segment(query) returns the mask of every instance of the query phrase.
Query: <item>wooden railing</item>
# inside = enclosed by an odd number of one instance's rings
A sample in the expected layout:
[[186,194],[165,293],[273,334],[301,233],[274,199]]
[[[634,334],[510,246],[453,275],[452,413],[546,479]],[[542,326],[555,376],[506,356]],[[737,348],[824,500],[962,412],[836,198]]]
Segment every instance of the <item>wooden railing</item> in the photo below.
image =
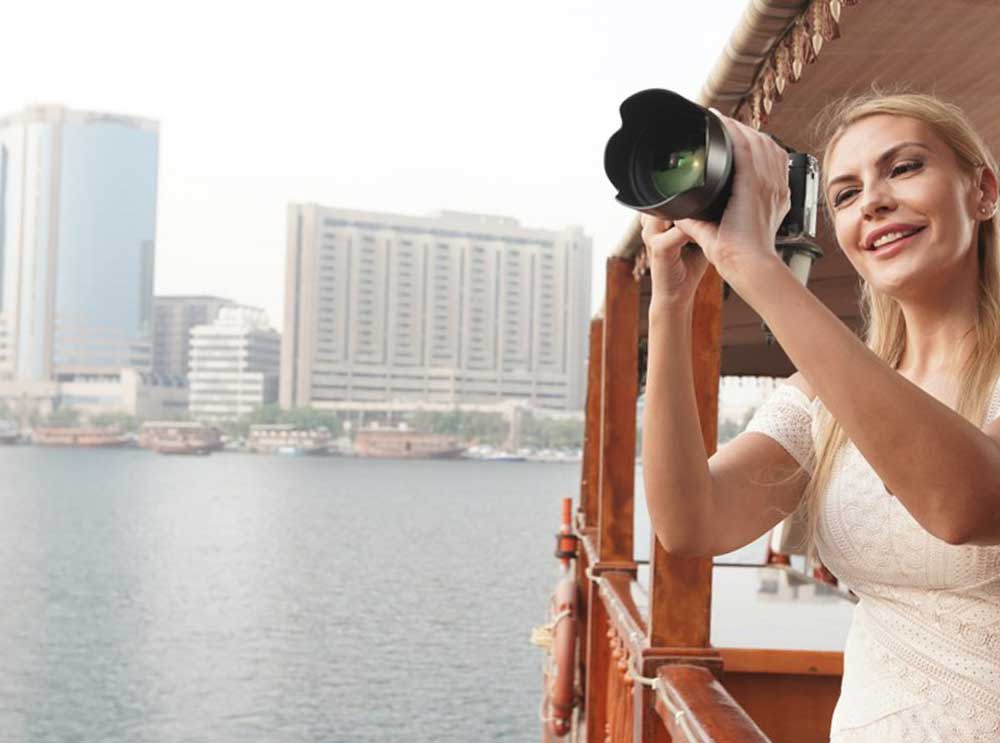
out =
[[[640,284],[633,278],[633,261],[614,257],[608,260],[604,313],[591,322],[584,453],[575,530],[579,538],[576,577],[580,595],[580,649],[577,673],[581,693],[582,719],[573,740],[591,743],[766,743],[826,741],[830,717],[839,689],[842,655],[812,651],[719,649],[710,646],[710,628],[713,560],[682,558],[667,554],[653,537],[645,617],[638,607],[633,528],[636,426],[636,406],[639,389]],[[711,455],[716,445],[720,363],[721,283],[711,267],[696,296],[693,357],[698,407],[706,449]]]

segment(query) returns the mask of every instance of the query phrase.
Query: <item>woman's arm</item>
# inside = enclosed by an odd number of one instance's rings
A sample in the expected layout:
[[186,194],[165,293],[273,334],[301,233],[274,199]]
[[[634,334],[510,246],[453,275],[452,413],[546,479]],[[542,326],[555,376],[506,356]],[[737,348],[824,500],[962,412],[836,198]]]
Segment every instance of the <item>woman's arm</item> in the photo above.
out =
[[1000,426],[992,426],[985,432],[889,367],[880,359],[788,271],[777,257],[772,260],[745,260],[737,271],[727,272],[730,284],[763,318],[797,369],[806,377],[817,394],[885,484],[915,518],[928,532],[952,544],[1000,544]]
[[[792,456],[770,437],[756,433],[744,433],[723,447],[709,460],[705,450],[694,391],[691,348],[692,332],[691,305],[673,306],[653,300],[649,315],[649,351],[644,413],[642,458],[645,494],[653,528],[661,544],[670,553],[682,556],[702,556],[723,554],[743,546],[769,530],[797,507],[807,479]],[[803,381],[790,381],[811,396]]]
[[675,307],[659,305],[654,298],[650,305],[648,331],[647,382],[644,401],[642,459],[644,486],[651,522],[661,543],[667,551],[677,554],[707,554],[707,530],[714,518],[712,506],[712,486],[695,397],[692,358],[692,305]]

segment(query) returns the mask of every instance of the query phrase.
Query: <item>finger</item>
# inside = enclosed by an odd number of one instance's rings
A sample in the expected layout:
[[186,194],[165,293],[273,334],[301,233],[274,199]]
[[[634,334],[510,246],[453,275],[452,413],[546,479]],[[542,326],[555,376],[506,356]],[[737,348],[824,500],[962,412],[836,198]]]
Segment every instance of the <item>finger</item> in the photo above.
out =
[[734,177],[741,179],[752,177],[754,170],[754,151],[749,137],[740,122],[726,117],[724,122],[731,140],[735,164]]
[[651,218],[651,222],[644,227],[641,233],[642,242],[651,250],[656,249],[657,246],[661,244],[662,238],[673,227],[673,223],[667,220]]
[[747,140],[754,155],[754,161],[756,169],[765,171],[772,177],[774,182],[781,183],[787,182],[788,155],[784,149],[769,136],[737,120],[731,120],[735,126]]
[[718,224],[710,222],[694,219],[677,220],[675,224],[675,229],[679,230],[686,238],[686,242],[693,242],[699,245],[714,245],[719,228]]
[[656,233],[665,231],[672,226],[672,221],[645,213],[640,213],[640,219],[641,231],[644,236],[648,234],[652,235]]
[[756,177],[757,182],[776,194],[783,197],[787,196],[788,184],[788,157],[786,151],[770,137],[736,120],[732,120],[732,134],[735,151],[737,139],[746,145],[741,148],[744,154],[743,160],[750,167],[737,170],[736,177],[745,178]]
[[675,226],[671,226],[670,228],[664,231],[653,234],[645,241],[647,246],[652,254],[657,257],[667,254],[678,252],[690,239],[687,235]]

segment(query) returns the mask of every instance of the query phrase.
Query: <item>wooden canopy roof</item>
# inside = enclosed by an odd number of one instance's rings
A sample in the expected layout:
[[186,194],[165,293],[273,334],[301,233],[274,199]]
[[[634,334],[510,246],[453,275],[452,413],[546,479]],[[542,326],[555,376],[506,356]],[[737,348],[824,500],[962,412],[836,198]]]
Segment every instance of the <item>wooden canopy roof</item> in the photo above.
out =
[[[843,95],[866,90],[875,82],[888,86],[903,83],[916,90],[936,94],[963,107],[996,153],[1000,140],[1000,46],[995,40],[1000,31],[1000,2],[984,0],[752,0],[703,87],[698,101],[766,131],[799,150],[817,151],[810,137],[815,116],[828,102]],[[784,376],[793,370],[778,345],[766,345],[759,317],[734,293],[723,304],[722,374]],[[826,224],[821,224],[820,241],[825,254],[814,266],[808,287],[849,325],[858,328],[857,275],[841,253]],[[615,252],[619,255],[634,256],[641,248],[637,219],[631,223]],[[650,292],[646,276],[643,297]]]

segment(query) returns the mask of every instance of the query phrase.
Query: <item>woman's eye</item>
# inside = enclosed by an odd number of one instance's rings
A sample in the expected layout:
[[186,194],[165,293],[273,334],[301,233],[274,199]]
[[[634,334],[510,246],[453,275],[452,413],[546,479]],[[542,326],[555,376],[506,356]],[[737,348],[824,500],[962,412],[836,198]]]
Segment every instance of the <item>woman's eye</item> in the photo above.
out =
[[834,207],[838,206],[847,200],[857,192],[857,188],[846,188],[837,193],[834,197],[833,202]]
[[894,177],[900,175],[919,169],[923,164],[919,161],[907,161],[896,164],[892,169],[890,174]]

